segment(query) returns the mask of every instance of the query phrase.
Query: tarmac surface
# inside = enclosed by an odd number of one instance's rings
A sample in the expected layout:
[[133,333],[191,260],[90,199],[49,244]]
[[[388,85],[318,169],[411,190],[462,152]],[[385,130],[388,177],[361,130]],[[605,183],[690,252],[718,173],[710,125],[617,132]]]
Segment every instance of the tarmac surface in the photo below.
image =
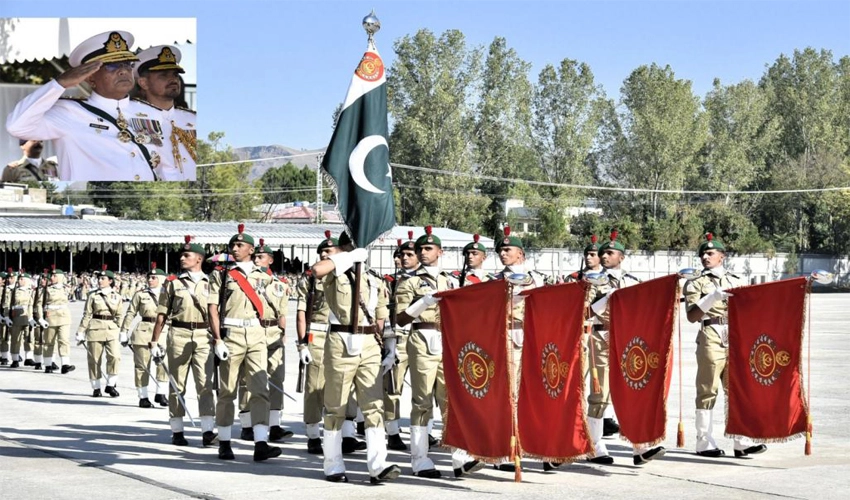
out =
[[[0,498],[51,498],[74,499],[111,498],[152,500],[194,498],[224,499],[251,498],[331,498],[353,499],[442,497],[477,498],[766,498],[850,499],[850,428],[847,424],[850,396],[847,371],[850,366],[850,296],[843,294],[812,295],[811,395],[814,435],[812,456],[804,456],[804,439],[770,445],[767,453],[744,459],[732,458],[732,440],[723,437],[724,401],[720,398],[714,415],[715,437],[728,454],[726,458],[710,459],[694,455],[695,326],[683,323],[683,396],[686,448],[675,449],[680,395],[677,373],[673,377],[668,402],[666,456],[641,467],[632,466],[631,446],[614,438],[606,441],[616,464],[604,467],[583,462],[566,465],[555,471],[543,473],[540,461],[523,460],[522,483],[513,482],[513,474],[488,468],[460,479],[453,478],[449,453],[433,448],[431,455],[444,478],[422,480],[411,475],[409,453],[389,451],[389,460],[401,466],[404,474],[394,482],[370,486],[363,451],[345,457],[350,484],[334,484],[324,481],[321,456],[307,454],[302,417],[302,398],[295,391],[297,359],[292,333],[286,337],[287,394],[283,417],[285,426],[296,433],[282,445],[282,456],[258,464],[252,461],[253,444],[233,439],[236,461],[218,461],[216,447],[200,447],[200,430],[187,425],[188,448],[171,446],[166,408],[140,409],[133,384],[131,352],[123,348],[117,398],[91,398],[84,347],[72,347],[72,361],[78,369],[68,375],[38,373],[30,367],[15,369],[0,366]],[[82,302],[72,303],[72,337],[81,316]],[[197,420],[197,400],[191,380],[186,400]],[[410,414],[409,389],[404,390],[402,414]],[[288,323],[294,331],[294,302],[290,302]],[[402,437],[407,444],[409,420],[404,418]],[[434,434],[439,437],[440,422],[436,422]],[[239,437],[238,421],[232,435]]]

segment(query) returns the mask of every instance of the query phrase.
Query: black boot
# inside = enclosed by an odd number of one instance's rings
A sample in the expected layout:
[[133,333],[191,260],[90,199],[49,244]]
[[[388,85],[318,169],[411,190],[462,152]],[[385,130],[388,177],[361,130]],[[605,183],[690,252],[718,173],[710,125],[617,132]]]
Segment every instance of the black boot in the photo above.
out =
[[294,434],[293,432],[283,428],[280,426],[276,425],[270,427],[269,432],[269,441],[276,442],[286,438],[292,437]]
[[4,366],[9,364],[9,360],[6,358],[0,358],[0,366]]
[[406,451],[409,449],[402,440],[399,434],[389,434],[387,438],[387,448],[391,450],[400,451]]
[[202,446],[207,447],[213,445],[218,439],[218,435],[211,431],[207,431],[202,433]]
[[34,363],[33,368],[36,370],[41,370],[42,368],[42,363]]
[[20,366],[19,361],[16,360],[11,362],[10,368],[17,368]]
[[254,435],[253,428],[251,427],[244,427],[241,429],[240,438],[241,440],[246,441],[253,442],[254,440]]
[[265,461],[265,460],[279,456],[281,453],[281,448],[273,446],[269,446],[267,442],[261,442],[263,441],[255,443],[253,458],[255,462]]
[[142,408],[152,408],[153,406],[149,399],[147,398],[141,398],[139,401],[139,407]]
[[232,450],[231,446],[230,441],[221,441],[220,439],[219,443],[218,458],[224,460],[234,460],[235,456]]
[[365,436],[365,421],[363,422],[357,422],[356,425],[356,434],[360,436]]
[[359,451],[365,450],[367,446],[365,441],[360,441],[355,438],[351,437],[344,437],[342,441],[342,450],[343,454],[350,454]]
[[643,465],[654,459],[663,457],[666,453],[666,449],[662,446],[658,446],[651,449],[641,454],[633,456],[633,461],[634,465]]
[[619,433],[620,427],[618,423],[612,418],[603,418],[603,437],[609,437]]
[[52,366],[48,366],[44,367],[44,372],[49,374],[54,372],[56,368],[55,368]]
[[308,438],[307,443],[307,449],[308,453],[313,454],[323,454],[322,442],[320,438]]
[[93,392],[92,397],[98,398],[96,397],[101,397],[102,395],[101,389],[97,388],[99,389],[94,389]]
[[162,394],[156,394],[155,397],[154,402],[159,404],[159,405],[164,407],[168,406],[168,402],[166,396]]
[[66,374],[75,370],[75,366],[73,365],[63,365],[61,368],[61,374]]
[[744,450],[734,450],[734,456],[737,458],[742,458],[752,454],[758,454],[763,453],[767,451],[767,446],[763,444],[759,444],[747,448]]
[[31,359],[26,359],[24,362],[24,366],[32,366],[35,364],[33,360]]
[[186,440],[183,432],[174,432],[172,435],[171,442],[173,445],[180,446],[188,446],[188,441]]
[[117,397],[120,395],[115,386],[109,386],[108,384],[104,390],[104,392],[113,398]]
[[370,484],[378,484],[384,482],[393,480],[399,477],[401,473],[401,469],[396,465],[390,465],[384,469],[376,476],[370,476]]

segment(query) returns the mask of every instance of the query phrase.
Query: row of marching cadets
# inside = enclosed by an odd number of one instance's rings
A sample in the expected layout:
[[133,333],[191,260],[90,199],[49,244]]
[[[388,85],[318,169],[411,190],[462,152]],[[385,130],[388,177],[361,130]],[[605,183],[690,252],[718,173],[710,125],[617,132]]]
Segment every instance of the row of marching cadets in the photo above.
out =
[[[373,484],[393,479],[400,474],[400,467],[387,463],[387,450],[408,450],[400,435],[400,399],[406,375],[410,381],[410,457],[412,474],[425,478],[439,478],[442,474],[428,454],[434,443],[430,432],[435,406],[445,413],[448,398],[444,368],[445,357],[440,302],[445,291],[493,281],[509,281],[512,293],[507,305],[509,316],[507,328],[513,401],[519,398],[526,292],[551,284],[551,279],[526,267],[523,243],[507,229],[495,247],[503,268],[498,274],[483,271],[487,250],[477,237],[463,249],[464,268],[451,273],[441,268],[442,245],[428,226],[422,236],[397,241],[395,274],[382,276],[363,266],[368,256],[367,250],[354,248],[346,234],[334,239],[328,231],[318,250],[319,258],[299,284],[297,325],[300,368],[304,374],[304,422],[306,426],[308,453],[323,453],[325,478],[331,482],[347,481],[343,441],[351,435],[352,397],[365,419],[367,464]],[[589,447],[581,456],[598,465],[614,464],[602,439],[617,432],[619,425],[609,415],[611,402],[609,358],[621,361],[610,345],[612,314],[610,306],[614,292],[642,284],[640,280],[621,267],[627,252],[616,231],[602,244],[594,235],[585,250],[585,268],[570,276],[585,288],[584,333],[581,337],[583,377],[587,381],[586,430]],[[726,375],[728,335],[728,290],[743,286],[743,280],[724,266],[726,247],[709,233],[698,248],[703,270],[683,270],[673,281],[685,277],[684,301],[688,321],[701,324],[697,338],[696,453],[703,457],[723,457],[725,453],[714,440],[713,408]],[[489,461],[497,470],[516,471],[519,460],[494,460],[451,445],[453,473],[457,477],[478,471]],[[633,465],[640,466],[665,455],[661,440],[633,441]],[[743,435],[734,434],[734,455],[738,458],[764,453],[768,448]],[[543,460],[544,471],[560,466],[558,460]],[[632,419],[627,408],[621,408],[621,418]],[[324,422],[324,442],[320,431]]]

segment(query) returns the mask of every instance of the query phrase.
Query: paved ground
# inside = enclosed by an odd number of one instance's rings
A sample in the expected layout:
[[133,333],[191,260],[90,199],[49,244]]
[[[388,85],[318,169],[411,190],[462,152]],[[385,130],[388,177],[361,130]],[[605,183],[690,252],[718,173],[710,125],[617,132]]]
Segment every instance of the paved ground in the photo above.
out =
[[[124,349],[119,386],[120,398],[91,399],[85,368],[86,354],[80,346],[71,351],[77,370],[65,376],[37,373],[30,369],[0,369],[0,493],[5,498],[143,498],[149,500],[175,498],[270,498],[279,496],[325,498],[413,498],[429,495],[449,495],[464,498],[520,497],[627,498],[847,498],[850,485],[850,430],[846,424],[850,402],[846,373],[850,351],[847,326],[850,321],[850,296],[843,294],[813,296],[812,403],[814,422],[814,455],[805,457],[803,439],[771,445],[769,452],[752,459],[703,459],[694,455],[693,407],[695,366],[693,350],[694,327],[685,325],[684,391],[687,449],[675,449],[679,394],[676,376],[669,396],[668,455],[641,468],[631,466],[631,448],[616,440],[607,441],[617,464],[605,467],[580,463],[562,467],[560,471],[543,473],[539,463],[526,461],[522,484],[514,484],[513,475],[489,469],[460,480],[452,478],[450,456],[446,453],[434,453],[438,468],[444,471],[444,479],[428,480],[411,477],[407,453],[390,452],[390,459],[401,465],[405,473],[397,482],[370,487],[363,453],[346,458],[351,483],[338,485],[323,481],[321,457],[307,454],[301,421],[301,401],[294,389],[297,367],[294,345],[289,338],[286,391],[299,401],[286,400],[284,419],[297,435],[283,445],[283,456],[258,465],[251,460],[252,445],[234,439],[235,462],[218,461],[215,448],[200,448],[200,431],[188,429],[191,447],[171,447],[166,409],[139,409],[132,383],[132,356]],[[723,406],[715,414],[715,427],[722,428]],[[731,440],[720,437],[718,441],[731,455]],[[71,307],[77,322],[82,308],[77,302]],[[197,408],[191,389],[187,399],[191,410]]]

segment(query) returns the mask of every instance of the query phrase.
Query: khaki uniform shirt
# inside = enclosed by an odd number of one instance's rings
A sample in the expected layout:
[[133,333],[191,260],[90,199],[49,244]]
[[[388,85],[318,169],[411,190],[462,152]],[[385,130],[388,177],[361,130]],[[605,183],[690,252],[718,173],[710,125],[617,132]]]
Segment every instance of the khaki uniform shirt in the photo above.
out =
[[2,182],[19,183],[30,181],[46,181],[50,178],[58,178],[57,162],[50,159],[44,159],[38,167],[29,161],[27,157],[24,157],[19,160],[11,163],[6,166],[2,173]]
[[[222,286],[222,275],[226,276],[226,301],[223,317],[241,320],[259,318],[258,314],[248,297],[233,278],[228,276],[228,272],[215,271],[211,274],[209,303],[218,304]],[[260,267],[254,265],[246,277],[250,285],[257,293],[262,301],[263,289],[272,285],[273,278]],[[234,267],[237,273],[245,273],[238,267]],[[227,328],[222,323],[221,328]],[[264,316],[266,307],[264,307]]]
[[[108,291],[101,289],[88,294],[83,316],[78,330],[85,330],[87,340],[94,341],[105,341],[117,338],[119,331],[119,323],[121,316],[122,297],[112,289]],[[104,319],[94,318],[95,315],[111,317],[111,319]]]
[[140,322],[133,333],[132,340],[132,345],[146,345],[151,342],[153,329],[157,315],[159,297],[149,287],[135,293],[130,302],[121,326],[122,331],[129,331],[132,323],[137,314],[144,320]]
[[23,288],[17,287],[13,294],[9,292],[9,296],[14,294],[14,300],[10,300],[10,304],[14,301],[14,308],[9,311],[11,317],[14,325],[19,326],[28,325],[31,318],[33,318],[33,310],[34,290],[30,287]]
[[[346,273],[336,277],[333,272],[323,278],[323,287],[331,315],[330,322],[342,325],[351,325],[352,318],[351,316],[354,288],[351,280]],[[388,307],[388,293],[382,281],[370,274],[364,269],[361,273],[360,292],[360,297],[372,317],[373,321],[386,320],[389,314]],[[361,308],[358,305],[358,322],[360,326],[370,325]]]
[[[454,282],[447,273],[441,271],[434,279],[423,266],[419,266],[412,275],[401,278],[396,293],[396,310],[403,313],[409,306],[429,293],[436,293],[454,288]],[[433,323],[440,324],[439,304],[434,304],[429,307],[413,320],[412,329],[416,329],[416,323]]]
[[[312,318],[306,318],[308,325],[307,330],[310,330],[310,323],[325,325],[329,323],[330,308],[325,297],[323,280],[315,279],[315,289],[313,295],[313,303]],[[297,293],[297,311],[302,311],[306,313],[309,290],[310,278],[305,276],[298,282]]]
[[41,297],[37,299],[36,308],[39,319],[46,319],[51,327],[70,325],[71,321],[71,316],[69,307],[68,294],[64,284],[59,283],[49,285],[47,289],[46,305],[43,311],[41,307],[42,303]]
[[[708,269],[704,269],[701,276],[693,280],[686,282],[683,291],[687,312],[697,307],[697,303],[705,296],[719,287],[725,290],[736,287],[745,285],[745,281],[736,275],[726,271],[723,277],[719,278],[713,274]],[[708,312],[703,315],[702,319],[722,318],[726,318],[728,314],[728,300],[720,300],[715,302]],[[707,326],[701,326],[701,332],[704,333],[709,329],[722,337],[722,334],[717,327],[718,325],[711,325]]]
[[159,303],[156,313],[165,315],[167,321],[173,321],[199,323],[207,323],[208,305],[210,301],[210,283],[208,275],[203,275],[196,284],[191,278],[188,272],[182,272],[176,279],[165,282],[159,297]]
[[[611,270],[604,270],[605,273],[609,275],[610,282],[605,285],[595,285],[591,286],[588,295],[592,304],[603,298],[609,291],[627,287],[640,283],[639,279],[623,270],[620,270],[620,278],[616,278],[616,273],[612,273]],[[609,322],[610,316],[608,306],[600,313],[593,312],[595,323],[604,325],[603,329],[606,330],[609,328]]]
[[[518,294],[522,291],[544,286],[548,283],[548,277],[536,271],[527,271],[527,278],[523,284],[514,287],[514,294],[512,299],[511,310],[513,318],[515,322],[523,322],[525,305],[524,297]],[[504,279],[515,271],[507,267],[493,277],[493,279]],[[515,328],[521,328],[519,325]]]

